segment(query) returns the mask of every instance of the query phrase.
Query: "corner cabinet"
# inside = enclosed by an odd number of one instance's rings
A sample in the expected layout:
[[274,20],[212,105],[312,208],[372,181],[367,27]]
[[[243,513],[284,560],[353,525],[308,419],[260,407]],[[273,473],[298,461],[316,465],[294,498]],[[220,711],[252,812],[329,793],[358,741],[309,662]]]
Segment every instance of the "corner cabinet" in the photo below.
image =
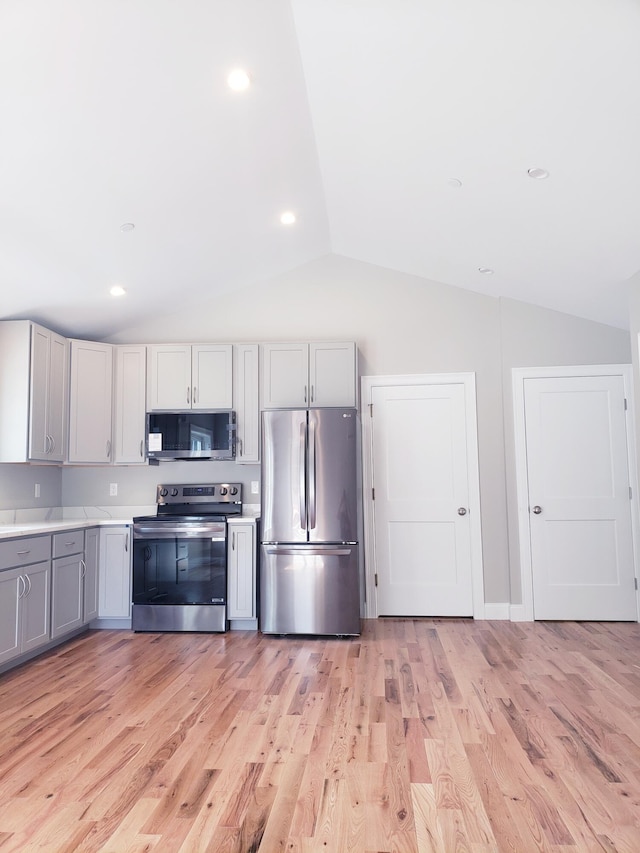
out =
[[69,437],[68,461],[72,463],[110,463],[112,456],[112,395],[113,345],[76,340],[71,340],[70,347]]
[[236,463],[257,464],[260,460],[260,421],[259,398],[259,348],[257,344],[234,345],[233,364],[233,407],[236,413]]
[[228,559],[228,620],[251,619],[256,619],[256,569],[257,537],[256,522],[249,521],[230,521],[229,526]]
[[357,403],[357,377],[356,348],[354,342],[325,342],[319,343],[266,343],[261,346],[262,409],[290,407],[355,407]]
[[30,321],[2,321],[0,325],[0,462],[7,463],[35,461],[62,462],[66,458],[68,339]]
[[233,345],[202,344],[178,345],[151,345],[147,347],[147,406],[149,411],[164,411],[191,409],[232,409],[232,365]]
[[84,563],[84,530],[73,530],[67,532],[57,533],[52,536],[53,549],[52,572],[51,625],[51,638],[55,639],[81,627],[83,623],[84,601],[83,579]]

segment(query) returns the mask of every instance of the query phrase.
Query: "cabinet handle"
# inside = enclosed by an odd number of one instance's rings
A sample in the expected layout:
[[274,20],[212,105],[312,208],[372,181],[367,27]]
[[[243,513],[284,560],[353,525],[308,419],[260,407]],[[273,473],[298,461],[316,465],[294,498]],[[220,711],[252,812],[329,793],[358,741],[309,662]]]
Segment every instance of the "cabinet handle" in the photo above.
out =
[[109,438],[106,443],[106,454],[108,459],[110,459],[111,455],[111,441]]
[[193,405],[196,405],[197,403],[197,387],[195,386],[193,386]]
[[144,440],[141,440],[140,443],[140,456],[143,457],[144,457]]
[[237,442],[237,455],[240,456],[242,455],[242,439],[238,437]]
[[304,402],[306,405],[307,401],[307,386],[305,383],[304,390]]
[[235,530],[232,534],[232,550],[235,550]]
[[31,592],[32,587],[32,583],[29,575],[25,575],[23,579],[25,583],[25,588],[28,581],[28,588],[26,589],[24,597],[27,597]]
[[189,404],[190,406],[190,394],[191,390],[189,386],[187,386],[186,402],[188,406]]
[[27,555],[30,553],[30,549],[25,550],[19,551],[16,552],[17,556],[22,556]]
[[125,536],[125,542],[124,546],[125,552],[128,552],[129,548],[129,534],[128,532]]
[[53,453],[55,450],[56,444],[55,439],[53,436],[49,436],[50,440],[50,446],[49,453]]
[[[26,584],[23,576],[18,576],[18,599],[20,599],[24,596],[26,589]],[[20,582],[22,582],[22,590],[20,590]]]
[[47,434],[45,436],[45,441],[44,450],[45,454],[49,454],[51,452],[51,448],[50,444],[51,440],[51,436]]
[[72,541],[64,543],[65,547],[70,547],[76,545],[76,544],[75,540],[72,540]]
[[311,385],[310,400],[310,402],[314,403],[314,385]]
[[81,570],[81,578],[84,579],[86,574],[86,564],[83,558],[80,560]]

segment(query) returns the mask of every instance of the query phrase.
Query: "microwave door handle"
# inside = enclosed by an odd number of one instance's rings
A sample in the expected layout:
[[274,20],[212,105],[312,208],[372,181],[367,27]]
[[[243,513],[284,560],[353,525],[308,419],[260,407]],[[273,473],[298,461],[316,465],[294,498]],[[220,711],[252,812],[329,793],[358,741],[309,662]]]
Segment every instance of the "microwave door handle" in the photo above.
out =
[[299,467],[299,478],[300,524],[301,528],[306,530],[307,526],[307,511],[306,488],[306,423],[301,423],[300,428]]
[[313,530],[316,526],[316,434],[315,423],[310,420],[309,427],[308,475],[309,491],[309,529]]

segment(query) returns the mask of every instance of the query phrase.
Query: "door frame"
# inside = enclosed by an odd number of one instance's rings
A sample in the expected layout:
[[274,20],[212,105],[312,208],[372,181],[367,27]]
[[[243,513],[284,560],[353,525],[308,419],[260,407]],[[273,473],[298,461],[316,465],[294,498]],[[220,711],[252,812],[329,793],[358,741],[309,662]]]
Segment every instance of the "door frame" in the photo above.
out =
[[[567,378],[593,376],[622,376],[624,395],[627,402],[625,418],[627,439],[627,462],[632,496],[630,502],[634,572],[637,586],[639,560],[640,518],[638,511],[638,485],[633,392],[633,373],[631,364],[613,364],[609,365],[577,365],[560,367],[512,368],[512,376],[517,508],[522,605],[511,605],[511,621],[534,621],[533,582],[533,570],[530,545],[531,541],[530,516],[528,502],[528,485],[524,396],[525,380],[539,378]],[[638,595],[636,591],[636,609],[638,613]]]
[[484,582],[480,502],[479,464],[477,430],[476,384],[474,371],[465,373],[361,376],[362,419],[363,495],[365,606],[365,618],[378,618],[378,608],[375,582],[376,562],[374,529],[375,517],[372,497],[373,479],[373,435],[371,425],[371,400],[373,388],[394,387],[413,385],[439,385],[462,384],[464,388],[467,446],[467,457],[469,484],[469,514],[473,619],[485,619]]

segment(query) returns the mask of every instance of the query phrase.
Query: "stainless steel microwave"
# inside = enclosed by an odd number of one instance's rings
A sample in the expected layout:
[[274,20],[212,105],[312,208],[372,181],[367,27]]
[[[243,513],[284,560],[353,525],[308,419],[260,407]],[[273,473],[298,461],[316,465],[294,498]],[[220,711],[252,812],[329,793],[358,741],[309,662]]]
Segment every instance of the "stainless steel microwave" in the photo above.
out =
[[146,419],[146,434],[147,452],[149,461],[167,459],[196,459],[231,460],[235,458],[235,437],[236,433],[235,412],[230,410],[183,411],[148,412]]

